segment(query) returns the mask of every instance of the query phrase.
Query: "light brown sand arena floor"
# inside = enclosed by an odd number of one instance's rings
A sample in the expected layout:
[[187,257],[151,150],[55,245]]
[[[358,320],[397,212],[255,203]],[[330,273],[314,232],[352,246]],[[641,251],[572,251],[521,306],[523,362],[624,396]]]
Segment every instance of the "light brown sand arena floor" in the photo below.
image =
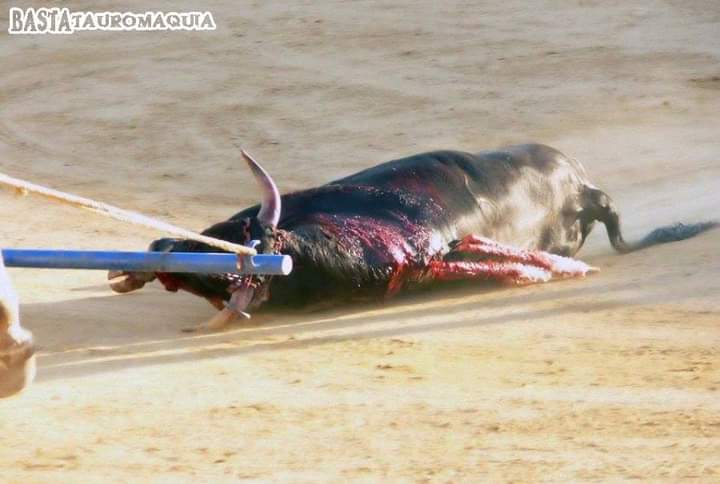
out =
[[[0,482],[52,482],[197,480],[320,481],[551,481],[720,479],[720,231],[625,256],[614,255],[600,226],[580,256],[603,271],[591,278],[518,289],[486,290],[474,287],[402,299],[389,304],[299,315],[263,315],[219,335],[193,335],[180,332],[214,314],[205,301],[152,288],[124,297],[110,293],[103,272],[11,270],[22,301],[23,319],[42,346],[38,382],[22,396],[0,402]],[[219,28],[215,33],[88,33],[66,36],[7,36],[5,10],[0,43],[0,163],[3,172],[155,215],[198,230],[254,202],[258,192],[238,156],[237,145],[245,146],[265,164],[285,191],[311,186],[391,158],[437,148],[476,150],[532,140],[548,143],[583,161],[595,182],[617,199],[631,240],[664,223],[718,218],[720,198],[720,9],[715,1],[506,1],[477,6],[477,2],[227,2],[211,6]],[[1,246],[142,249],[156,234],[30,197],[18,199],[0,193]],[[146,10],[142,2],[104,2],[102,10]],[[196,2],[154,2],[165,10],[197,10]],[[93,2],[68,1],[62,5],[87,10]]]

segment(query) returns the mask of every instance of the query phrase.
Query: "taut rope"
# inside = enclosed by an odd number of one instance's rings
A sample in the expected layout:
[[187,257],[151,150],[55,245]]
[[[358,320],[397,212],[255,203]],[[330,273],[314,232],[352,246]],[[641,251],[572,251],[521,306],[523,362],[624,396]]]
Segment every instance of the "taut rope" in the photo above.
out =
[[244,255],[256,255],[256,251],[252,248],[207,236],[134,212],[122,209],[105,203],[63,192],[19,179],[0,173],[0,185],[6,185],[12,187],[24,196],[28,192],[40,195],[52,200],[92,211],[101,215],[125,222],[158,230],[162,232],[182,238],[197,241],[226,251]]

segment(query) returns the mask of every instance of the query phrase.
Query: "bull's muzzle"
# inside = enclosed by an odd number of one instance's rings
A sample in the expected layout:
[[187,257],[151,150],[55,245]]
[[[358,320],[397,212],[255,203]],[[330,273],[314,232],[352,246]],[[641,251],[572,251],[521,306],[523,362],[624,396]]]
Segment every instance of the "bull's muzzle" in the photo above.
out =
[[108,272],[108,279],[112,290],[117,293],[127,293],[142,288],[147,283],[152,281],[157,277],[152,273],[119,271],[113,270]]

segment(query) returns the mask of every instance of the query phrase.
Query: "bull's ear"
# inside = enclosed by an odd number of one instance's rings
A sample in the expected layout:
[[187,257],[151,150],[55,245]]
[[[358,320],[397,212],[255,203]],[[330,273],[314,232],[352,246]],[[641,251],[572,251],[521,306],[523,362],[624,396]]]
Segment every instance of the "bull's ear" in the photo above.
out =
[[256,218],[263,224],[276,227],[279,221],[281,213],[281,200],[278,188],[270,176],[261,165],[248,154],[245,150],[241,150],[241,154],[251,169],[255,178],[260,186],[262,193],[261,207]]

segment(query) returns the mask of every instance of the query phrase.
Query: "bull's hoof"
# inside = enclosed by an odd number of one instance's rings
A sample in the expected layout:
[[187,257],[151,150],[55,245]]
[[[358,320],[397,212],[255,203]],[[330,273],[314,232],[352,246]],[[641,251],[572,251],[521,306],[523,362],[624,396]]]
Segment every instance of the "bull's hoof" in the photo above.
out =
[[241,318],[250,319],[251,315],[243,311],[238,312],[227,307],[224,307],[223,309],[217,312],[214,316],[204,323],[199,326],[184,328],[180,331],[187,333],[212,333],[219,332],[225,329],[237,320]]

